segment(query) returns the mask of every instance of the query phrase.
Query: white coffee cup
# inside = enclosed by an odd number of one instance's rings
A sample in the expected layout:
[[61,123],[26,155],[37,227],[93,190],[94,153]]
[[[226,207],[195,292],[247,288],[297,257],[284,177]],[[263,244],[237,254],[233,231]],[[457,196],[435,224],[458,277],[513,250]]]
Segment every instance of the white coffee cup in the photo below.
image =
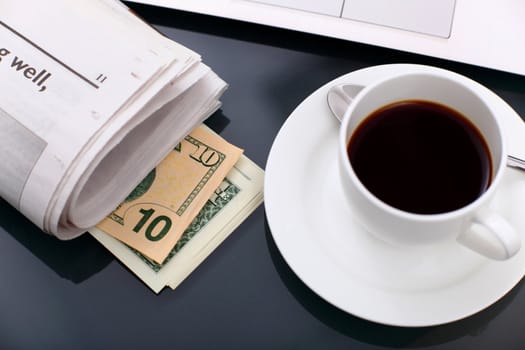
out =
[[[489,258],[503,260],[511,257],[521,248],[521,240],[511,225],[499,214],[491,209],[490,202],[501,183],[506,167],[507,154],[504,134],[498,118],[478,93],[469,86],[466,79],[456,74],[444,71],[431,73],[408,73],[386,78],[365,87],[356,97],[346,112],[341,124],[339,139],[339,167],[342,186],[356,220],[362,224],[367,231],[384,240],[396,245],[426,245],[446,241],[456,242]],[[488,188],[476,199],[461,208],[439,214],[420,214],[404,211],[387,204],[369,191],[359,179],[349,160],[347,149],[349,141],[358,126],[376,110],[392,103],[406,100],[417,100],[430,101],[447,106],[465,116],[480,132],[487,144],[492,162],[492,180]],[[373,159],[375,163],[382,159]],[[387,168],[384,176],[388,176]]]

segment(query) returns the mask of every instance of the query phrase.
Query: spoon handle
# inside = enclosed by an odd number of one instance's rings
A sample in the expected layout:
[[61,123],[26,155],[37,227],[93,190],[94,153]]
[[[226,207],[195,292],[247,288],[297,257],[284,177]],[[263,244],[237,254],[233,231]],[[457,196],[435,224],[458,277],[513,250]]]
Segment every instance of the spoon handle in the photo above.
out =
[[507,157],[507,166],[508,166],[521,169],[521,170],[525,170],[525,160],[509,155]]

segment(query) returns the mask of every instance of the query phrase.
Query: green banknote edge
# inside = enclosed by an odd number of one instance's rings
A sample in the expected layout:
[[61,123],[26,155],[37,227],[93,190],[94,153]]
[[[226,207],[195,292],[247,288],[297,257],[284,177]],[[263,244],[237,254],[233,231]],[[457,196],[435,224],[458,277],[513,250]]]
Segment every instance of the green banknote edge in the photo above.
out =
[[177,242],[162,264],[159,264],[149,259],[138,251],[128,246],[127,247],[135,254],[150,268],[157,273],[205,226],[212,220],[214,216],[220,212],[220,211],[242,190],[229,180],[225,178],[219,188],[223,188],[220,193],[220,195],[215,195],[207,201],[205,205],[183,233],[181,237]]

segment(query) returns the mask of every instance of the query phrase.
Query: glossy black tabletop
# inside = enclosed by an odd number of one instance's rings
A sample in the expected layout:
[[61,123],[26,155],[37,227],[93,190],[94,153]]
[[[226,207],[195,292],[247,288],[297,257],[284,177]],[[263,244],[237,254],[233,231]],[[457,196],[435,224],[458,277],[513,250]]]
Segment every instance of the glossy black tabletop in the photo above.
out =
[[[525,291],[520,283],[508,294],[488,308],[468,318],[445,325],[421,328],[392,327],[366,321],[341,311],[316,295],[289,268],[275,244],[266,219],[264,206],[260,207],[174,291],[168,288],[156,295],[88,234],[67,243],[46,235],[8,205],[0,203],[0,349],[322,349],[379,349],[402,348],[433,349],[525,349]],[[135,4],[127,4],[164,34],[201,54],[204,61],[230,85],[222,99],[223,107],[207,122],[226,139],[244,149],[247,156],[264,168],[274,139],[283,123],[298,104],[322,85],[341,75],[361,68],[388,63],[420,63],[449,69],[474,79],[493,90],[519,113],[525,116],[525,77],[417,55],[251,24]]]

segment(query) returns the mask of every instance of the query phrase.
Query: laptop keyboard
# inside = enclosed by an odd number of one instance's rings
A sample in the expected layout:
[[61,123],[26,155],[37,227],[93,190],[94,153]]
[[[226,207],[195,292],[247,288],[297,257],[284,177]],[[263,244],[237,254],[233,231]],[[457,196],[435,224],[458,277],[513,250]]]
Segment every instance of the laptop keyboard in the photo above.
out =
[[456,0],[246,0],[265,4],[303,11],[311,12],[338,18],[358,21],[410,31],[443,38],[448,38],[451,34],[455,4]]

